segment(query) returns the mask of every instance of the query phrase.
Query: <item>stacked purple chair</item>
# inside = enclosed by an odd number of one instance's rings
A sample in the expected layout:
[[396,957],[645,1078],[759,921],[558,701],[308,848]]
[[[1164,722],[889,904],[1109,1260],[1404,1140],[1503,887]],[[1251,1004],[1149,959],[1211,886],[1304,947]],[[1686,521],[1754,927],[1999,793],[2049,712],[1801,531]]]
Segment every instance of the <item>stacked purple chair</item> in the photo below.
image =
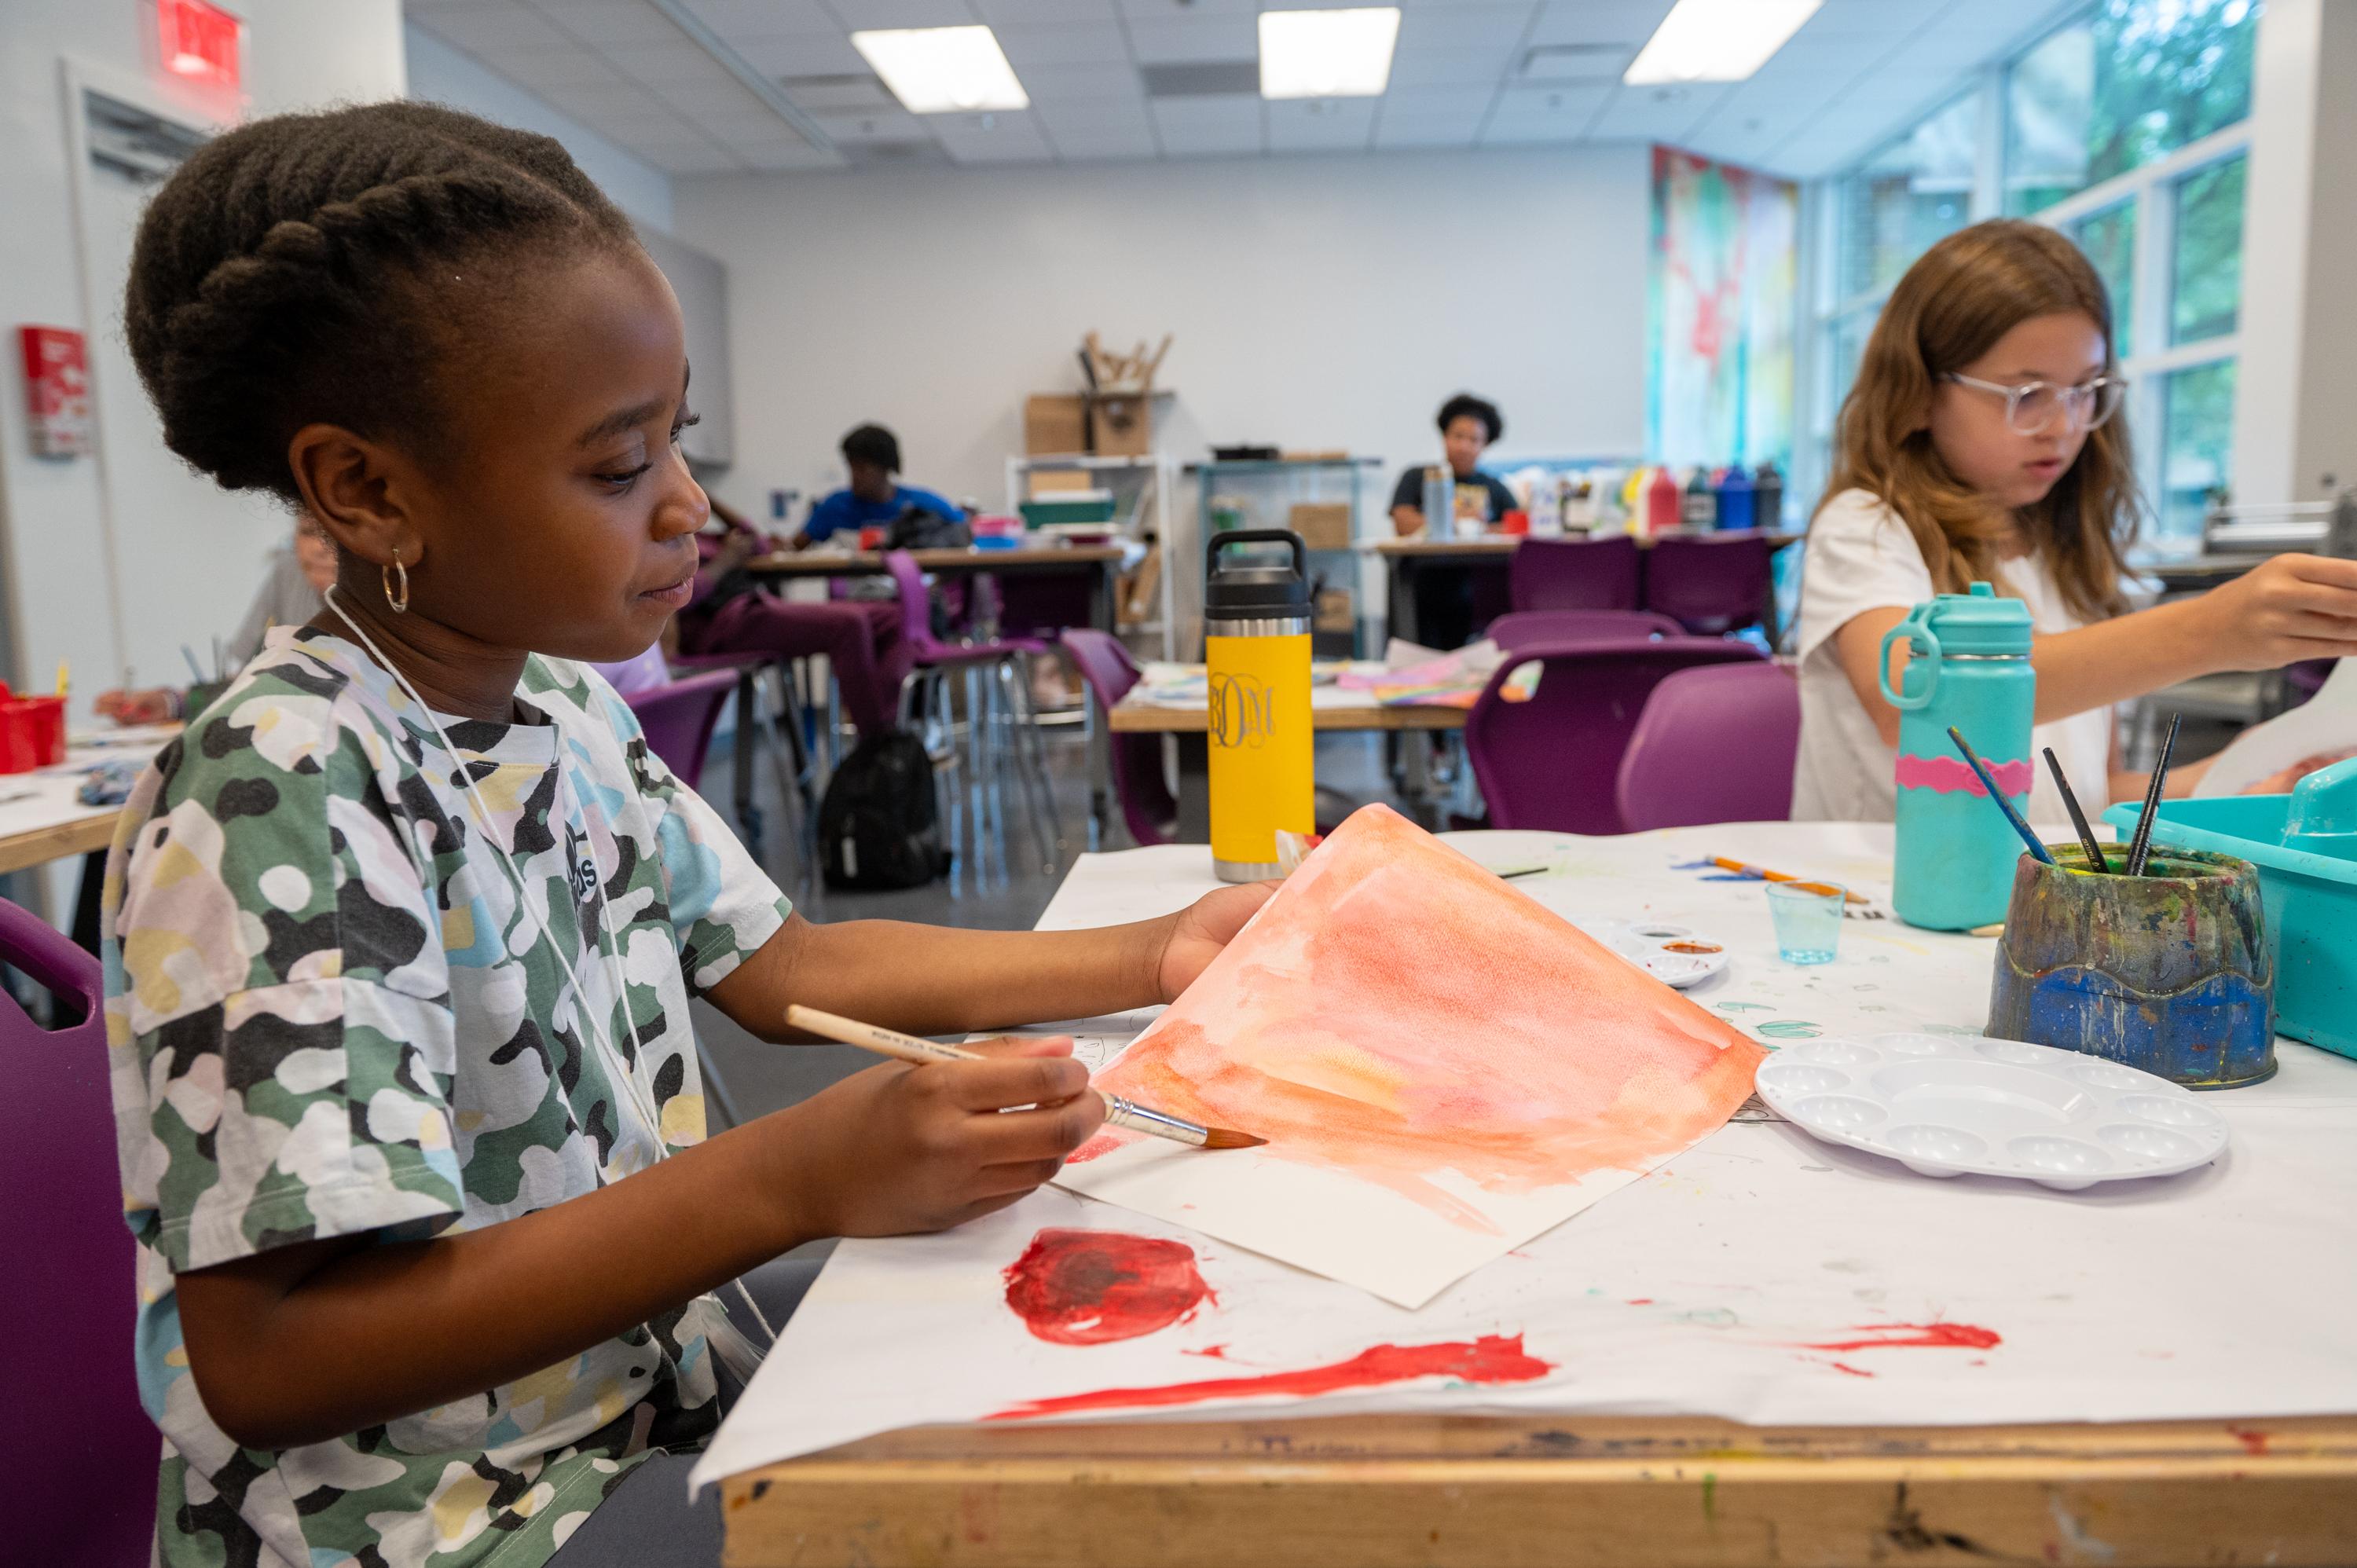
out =
[[1587,540],[1527,539],[1512,553],[1510,572],[1511,607],[1516,611],[1561,610],[1637,610],[1640,607],[1640,550],[1634,539],[1623,534]]
[[1158,734],[1113,733],[1110,729],[1110,713],[1137,682],[1142,674],[1120,640],[1109,633],[1078,626],[1063,632],[1062,646],[1070,652],[1096,710],[1096,721],[1106,727],[1112,781],[1130,836],[1141,847],[1175,842],[1179,811],[1163,770],[1162,738]]
[[1653,542],[1644,570],[1644,607],[1674,618],[1693,634],[1713,637],[1762,621],[1766,617],[1771,577],[1770,541],[1760,533],[1748,532],[1720,535],[1665,536]]
[[[1746,644],[1714,639],[1682,637],[1611,642],[1577,639],[1529,642],[1514,649],[1494,674],[1469,715],[1464,741],[1493,827],[1604,834],[1623,831],[1614,791],[1621,757],[1646,701],[1657,684],[1677,671],[1702,665],[1763,661],[1764,656]],[[1535,661],[1542,666],[1537,689],[1527,701],[1511,701],[1503,694],[1514,671]]]
[[[1030,704],[1026,660],[1047,650],[1037,638],[1004,637],[974,643],[946,641],[932,633],[930,597],[921,570],[908,551],[893,551],[884,560],[899,593],[905,642],[913,656],[913,676],[901,693],[905,724],[912,693],[921,698],[923,721],[933,731],[928,749],[954,759],[948,739],[952,709],[951,676],[962,676],[967,719],[967,762],[972,773],[965,789],[978,867],[985,854],[985,822],[1003,826],[996,764],[1003,753],[1011,752],[1035,844],[1043,868],[1055,864],[1058,840],[1053,800],[1049,789],[1044,753]],[[962,857],[960,826],[955,810],[949,811],[952,855]]]
[[724,667],[626,695],[625,701],[637,716],[648,746],[679,780],[692,789],[700,789],[700,780],[720,710],[738,683],[738,671]]
[[1802,717],[1794,672],[1770,662],[1742,662],[1685,669],[1664,677],[1648,697],[1620,762],[1614,796],[1625,832],[1732,822],[1787,821]]
[[19,1350],[8,1378],[10,1419],[0,1423],[0,1519],[5,1519],[6,1561],[55,1568],[143,1568],[152,1552],[162,1438],[143,1410],[135,1370],[135,1250],[123,1211],[99,961],[24,909],[0,901],[0,962],[15,967],[82,1016],[56,1031],[40,1028],[4,993],[0,998],[0,1255],[8,1259],[12,1280],[0,1295],[0,1329]]

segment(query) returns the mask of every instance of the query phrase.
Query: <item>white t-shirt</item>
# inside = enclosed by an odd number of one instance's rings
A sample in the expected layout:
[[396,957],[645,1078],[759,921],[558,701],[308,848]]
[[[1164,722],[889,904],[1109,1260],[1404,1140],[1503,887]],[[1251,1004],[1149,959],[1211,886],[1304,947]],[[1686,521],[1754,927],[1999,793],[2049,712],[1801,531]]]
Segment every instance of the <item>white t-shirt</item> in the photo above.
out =
[[[1895,813],[1895,752],[1882,740],[1839,660],[1834,634],[1861,613],[1882,607],[1910,608],[1932,597],[1937,590],[1910,530],[1884,501],[1866,490],[1851,489],[1832,498],[1815,516],[1807,535],[1798,631],[1802,729],[1794,779],[1792,815],[1795,820],[1890,821]],[[2068,815],[2039,754],[2040,748],[2052,747],[2091,822],[2108,802],[2112,717],[2109,708],[2100,708],[2033,728],[2032,758],[2037,765],[2028,816],[2038,823],[2068,825]],[[2023,600],[2039,634],[2061,633],[2086,624],[2068,606],[2042,558],[2025,557],[2007,562],[1997,592]]]

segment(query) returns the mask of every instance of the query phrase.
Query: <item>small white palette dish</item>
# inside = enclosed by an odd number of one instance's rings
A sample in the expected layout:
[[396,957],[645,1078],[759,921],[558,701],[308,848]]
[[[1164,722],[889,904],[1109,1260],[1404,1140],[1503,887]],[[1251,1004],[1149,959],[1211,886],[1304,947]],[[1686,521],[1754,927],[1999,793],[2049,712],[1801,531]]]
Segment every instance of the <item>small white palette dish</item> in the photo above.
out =
[[1724,944],[1683,926],[1663,923],[1637,923],[1613,920],[1584,921],[1576,922],[1587,932],[1665,983],[1684,990],[1725,971],[1730,958]]
[[2214,1160],[2229,1143],[2226,1120],[2190,1091],[2152,1074],[2083,1054],[2012,1040],[1893,1033],[1862,1040],[1818,1039],[1785,1046],[1759,1068],[1759,1095],[1777,1112],[1820,1139],[1889,1156],[1921,1175],[1942,1178],[1969,1173],[2023,1178],[2067,1192],[2104,1181],[2174,1175]]

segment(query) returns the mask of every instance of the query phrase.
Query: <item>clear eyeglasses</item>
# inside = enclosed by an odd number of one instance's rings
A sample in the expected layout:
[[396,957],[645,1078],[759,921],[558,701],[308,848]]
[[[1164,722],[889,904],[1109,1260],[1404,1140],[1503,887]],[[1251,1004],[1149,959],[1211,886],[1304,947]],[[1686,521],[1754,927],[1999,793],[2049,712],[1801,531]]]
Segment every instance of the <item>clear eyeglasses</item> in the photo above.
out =
[[2061,418],[2073,433],[2101,427],[2117,412],[2128,386],[2126,378],[2107,375],[2065,388],[2040,380],[2012,385],[1984,381],[1950,371],[1941,378],[1962,386],[2006,399],[2007,427],[2018,434],[2031,435],[2046,434]]

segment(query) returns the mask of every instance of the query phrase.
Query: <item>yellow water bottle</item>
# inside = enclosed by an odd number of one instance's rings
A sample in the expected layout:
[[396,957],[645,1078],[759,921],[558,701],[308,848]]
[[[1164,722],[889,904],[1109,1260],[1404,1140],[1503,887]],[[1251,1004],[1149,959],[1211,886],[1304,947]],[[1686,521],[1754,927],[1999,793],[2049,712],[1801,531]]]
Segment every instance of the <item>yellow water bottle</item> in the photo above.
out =
[[[1276,842],[1279,832],[1314,832],[1313,737],[1311,721],[1311,596],[1303,540],[1288,530],[1218,532],[1207,546],[1204,601],[1208,690],[1210,820],[1215,874],[1225,882],[1254,882],[1282,876]],[[1290,557],[1282,566],[1255,557],[1232,561],[1238,546],[1285,545]]]

